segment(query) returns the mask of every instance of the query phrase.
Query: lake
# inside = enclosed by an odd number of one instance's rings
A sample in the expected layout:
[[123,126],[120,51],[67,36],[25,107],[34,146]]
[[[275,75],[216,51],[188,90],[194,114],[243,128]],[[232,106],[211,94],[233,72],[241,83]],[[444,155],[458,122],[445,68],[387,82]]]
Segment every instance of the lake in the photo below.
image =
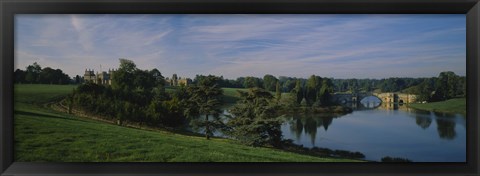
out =
[[[406,158],[415,162],[466,162],[466,120],[464,115],[456,114],[439,113],[419,110],[408,108],[406,104],[389,104],[381,103],[379,99],[372,97],[367,97],[357,104],[347,104],[355,110],[350,114],[310,113],[300,113],[282,116],[286,120],[281,127],[284,139],[292,139],[294,143],[310,148],[314,147],[327,148],[334,150],[347,150],[353,152],[357,151],[363,153],[367,160],[378,161],[384,156]],[[203,129],[192,130],[203,134]],[[214,136],[223,136],[218,130]],[[228,114],[227,107],[224,107],[224,114]]]
[[405,105],[393,104],[382,104],[378,101],[364,100],[358,105],[351,105],[355,110],[351,113],[345,115],[325,114],[300,114],[290,115],[286,117],[286,121],[282,126],[283,136],[287,139],[292,139],[294,143],[302,145],[305,147],[316,147],[354,151],[358,151],[364,153],[367,160],[379,161],[384,156],[407,158],[415,162],[466,162],[466,121],[464,116],[460,114],[447,114],[416,110],[409,108]]

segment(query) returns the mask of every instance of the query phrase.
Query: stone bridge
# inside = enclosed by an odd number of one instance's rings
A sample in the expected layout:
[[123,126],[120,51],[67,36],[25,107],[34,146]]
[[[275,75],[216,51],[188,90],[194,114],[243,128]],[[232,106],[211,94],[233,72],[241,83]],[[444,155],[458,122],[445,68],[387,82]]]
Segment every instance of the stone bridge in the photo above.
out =
[[335,93],[333,96],[333,101],[339,103],[344,104],[354,102],[359,102],[366,97],[373,96],[377,97],[378,98],[383,102],[381,103],[412,103],[416,102],[417,97],[418,96],[413,94],[399,93],[378,93],[368,92],[365,92],[361,93]]

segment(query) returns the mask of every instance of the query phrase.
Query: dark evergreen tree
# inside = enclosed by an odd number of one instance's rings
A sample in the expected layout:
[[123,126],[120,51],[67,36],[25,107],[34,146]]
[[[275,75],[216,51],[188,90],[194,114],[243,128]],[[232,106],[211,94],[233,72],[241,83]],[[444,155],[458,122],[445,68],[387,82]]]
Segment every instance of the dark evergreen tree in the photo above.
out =
[[272,101],[273,97],[270,92],[267,91],[260,88],[253,88],[246,92],[239,92],[242,98],[230,111],[231,115],[228,124],[229,129],[226,133],[234,138],[248,145],[257,146],[267,145],[276,146],[281,146],[282,134],[280,127],[282,121],[276,112],[278,108]]
[[[213,135],[214,131],[220,129],[222,126],[222,122],[219,118],[221,111],[220,107],[221,105],[221,96],[223,92],[221,88],[218,85],[219,78],[215,76],[210,75],[200,80],[200,81],[197,85],[189,86],[187,89],[189,96],[187,103],[188,105],[185,110],[186,116],[192,118],[197,118],[192,121],[194,126],[198,128],[205,128],[205,135],[208,140]],[[203,115],[206,117],[203,119],[198,119],[199,115]],[[210,119],[211,116],[214,119]]]

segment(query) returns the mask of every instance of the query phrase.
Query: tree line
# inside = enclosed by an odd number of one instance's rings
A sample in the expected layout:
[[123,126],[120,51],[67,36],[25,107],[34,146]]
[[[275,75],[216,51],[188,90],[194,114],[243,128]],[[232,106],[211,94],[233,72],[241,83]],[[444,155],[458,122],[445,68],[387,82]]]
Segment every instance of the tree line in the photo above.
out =
[[64,72],[60,69],[53,69],[49,67],[42,68],[40,65],[35,62],[31,65],[27,66],[25,70],[17,69],[15,70],[14,75],[14,82],[17,83],[40,84],[70,84],[72,80],[70,78],[67,74],[63,73]]
[[[307,79],[303,78],[281,76],[277,77],[267,74],[261,78],[251,76],[243,77],[239,77],[235,80],[231,79],[225,79],[221,76],[217,78],[218,86],[228,88],[261,88],[269,91],[276,92],[276,97],[280,97],[282,93],[292,93],[295,95],[293,104],[314,106],[315,105],[332,105],[329,99],[332,93],[337,92],[346,92],[351,93],[377,91],[380,92],[405,92],[419,95],[418,101],[441,101],[457,97],[464,97],[466,93],[466,76],[459,76],[452,72],[441,72],[438,77],[424,78],[397,78],[375,79],[342,79],[324,78],[313,75]],[[27,66],[25,70],[16,69],[14,73],[16,83],[43,84],[78,84],[83,82],[83,78],[77,75],[72,79],[60,69],[53,69],[49,67],[43,68],[36,62],[31,65]],[[146,78],[146,74],[161,74],[157,69],[153,69],[150,73],[138,72],[138,74],[144,74],[143,78],[137,78],[137,81],[144,81],[146,85],[154,82]],[[192,84],[198,84],[203,75],[196,75]],[[123,86],[127,87],[131,85],[131,81],[125,80],[129,83]],[[127,75],[125,79],[131,79]],[[147,87],[151,87],[152,85],[147,85]],[[125,74],[123,72],[118,74]],[[120,85],[113,85],[118,87]]]
[[466,97],[466,89],[467,85],[465,76],[459,76],[454,73],[455,72],[447,71],[445,72],[441,72],[438,77],[425,78],[417,85],[408,88],[402,91],[407,93],[418,94],[418,101],[442,101],[454,98]]
[[[376,92],[406,92],[419,95],[421,100],[430,101],[440,101],[456,97],[461,97],[465,95],[466,87],[466,76],[457,76],[454,72],[446,71],[440,73],[438,77],[422,78],[406,78],[398,77],[379,79],[344,79],[324,78],[313,75],[307,79],[301,78],[282,76],[276,77],[267,73],[263,78],[249,76],[247,77],[239,77],[235,80],[231,79],[225,79],[221,76],[218,84],[222,87],[237,88],[251,88],[255,87],[262,88],[269,91],[275,91],[279,90],[283,93],[289,93],[294,92],[298,94],[304,94],[297,96],[299,104],[305,98],[305,103],[311,105],[316,102],[320,103],[322,99],[315,95],[321,90],[320,84],[323,84],[323,80],[326,80],[325,85],[329,85],[323,90],[329,90],[325,93],[338,92],[352,93],[378,91]],[[328,95],[323,97],[324,102],[328,99]]]
[[[253,77],[254,76],[240,77],[235,80],[225,79],[221,75],[218,79],[218,84],[220,87],[231,88],[260,88],[271,92],[275,92],[275,98],[280,99],[282,93],[292,93],[294,97],[292,101],[288,102],[298,105],[302,104],[302,99],[305,105],[331,105],[330,99],[335,90],[335,86],[332,78],[323,78],[319,76],[313,75],[307,79],[281,76],[278,78],[267,73],[263,78]],[[193,81],[195,85],[202,76],[197,74]]]

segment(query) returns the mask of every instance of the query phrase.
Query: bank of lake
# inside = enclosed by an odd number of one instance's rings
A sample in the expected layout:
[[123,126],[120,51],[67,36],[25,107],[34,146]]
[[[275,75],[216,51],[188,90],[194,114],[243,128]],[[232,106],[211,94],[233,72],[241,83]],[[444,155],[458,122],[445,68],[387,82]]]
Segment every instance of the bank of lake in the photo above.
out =
[[455,113],[466,114],[466,98],[453,98],[455,99],[451,99],[444,101],[425,103],[416,103],[408,104],[408,107],[414,108],[415,109],[429,111],[445,113]]

